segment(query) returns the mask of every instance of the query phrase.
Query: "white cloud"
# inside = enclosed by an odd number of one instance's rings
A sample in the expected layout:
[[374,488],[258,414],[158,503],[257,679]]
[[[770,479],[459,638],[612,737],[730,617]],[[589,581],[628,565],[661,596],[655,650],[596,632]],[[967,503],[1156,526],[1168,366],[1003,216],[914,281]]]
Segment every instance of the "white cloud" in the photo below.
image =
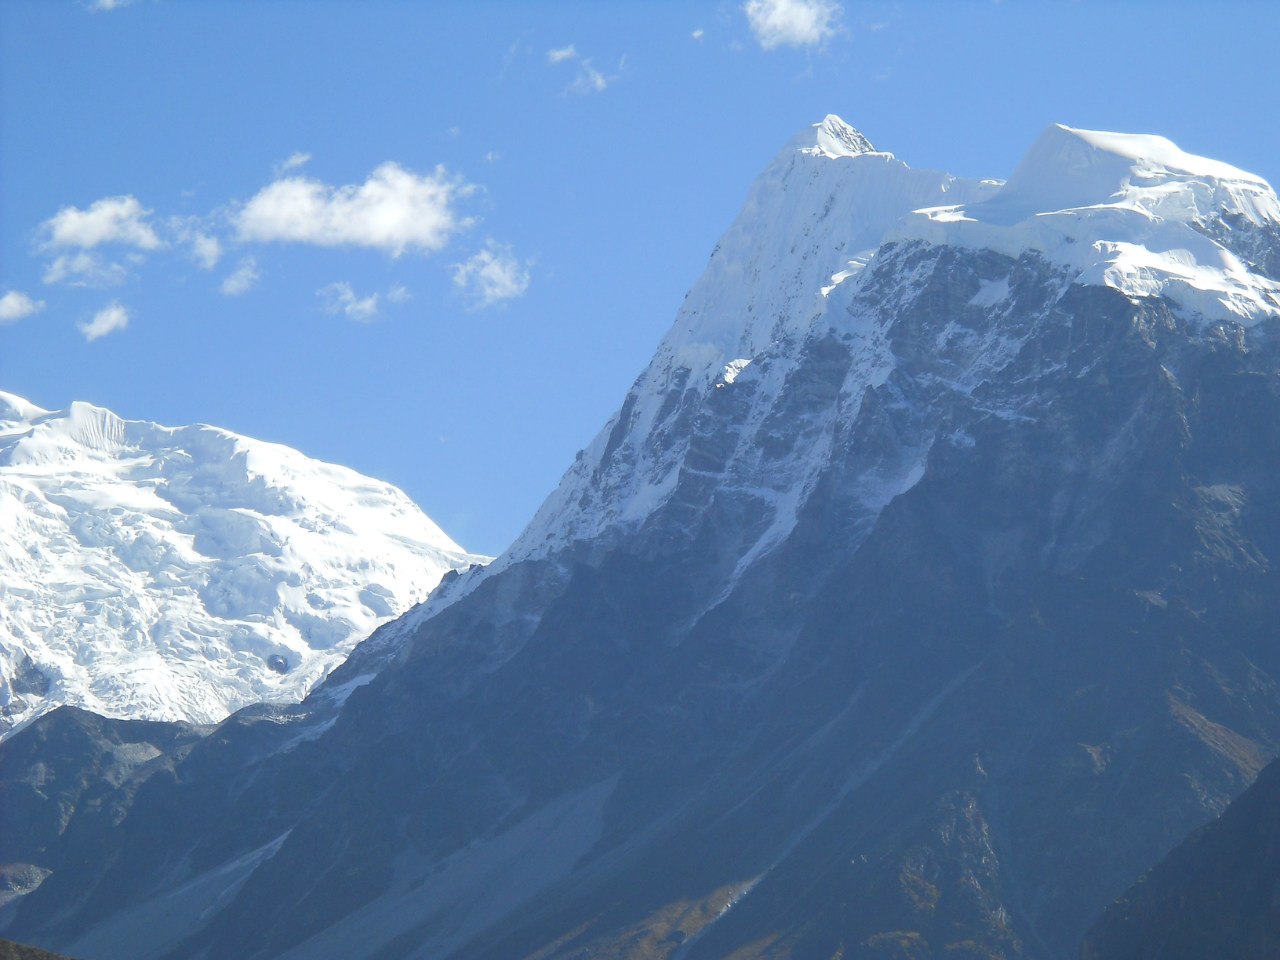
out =
[[275,167],[275,173],[277,177],[288,172],[299,169],[309,163],[312,158],[311,154],[306,152],[298,151],[293,154]]
[[0,299],[0,325],[13,323],[39,312],[45,308],[46,302],[34,300],[26,294],[16,290],[9,290]]
[[219,238],[206,230],[210,218],[170,216],[165,223],[166,230],[175,244],[187,247],[190,258],[202,269],[208,271],[213,270],[221,260],[224,252]]
[[594,67],[590,59],[583,59],[579,64],[579,72],[567,89],[569,92],[581,95],[596,92],[603,92],[615,77],[607,77]]
[[420,176],[390,161],[379,166],[363,184],[334,187],[313,179],[292,177],[275,180],[248,201],[234,217],[240,240],[293,242],[329,246],[361,246],[382,249],[397,257],[410,247],[426,252],[442,249],[456,232],[470,225],[470,220],[459,217],[454,207],[458,199],[472,193],[475,188],[438,167],[430,174]]
[[700,41],[704,39],[705,33],[701,27],[692,31],[691,38],[696,41]]
[[547,50],[547,61],[552,64],[575,62],[577,66],[577,72],[572,82],[565,88],[565,92],[581,95],[602,92],[614,81],[618,78],[625,63],[625,56],[619,63],[619,73],[608,76],[595,67],[591,58],[583,57],[578,53],[574,44],[559,48]]
[[453,283],[464,290],[475,307],[483,308],[522,296],[528,288],[531,277],[528,263],[521,263],[512,253],[510,248],[488,240],[485,248],[464,262],[454,265]]
[[244,294],[254,286],[260,278],[260,273],[255,258],[251,256],[242,258],[234,271],[224,278],[220,286],[221,292],[227,296],[238,296]]
[[215,237],[202,233],[194,233],[190,240],[193,254],[198,264],[205,270],[213,270],[221,258],[223,252],[220,241]]
[[91,6],[91,10],[95,12],[102,11],[112,11],[130,5],[134,0],[94,0]]
[[811,46],[819,44],[835,34],[843,8],[834,0],[749,0],[743,7],[752,33],[763,48],[769,50],[782,46]]
[[145,210],[134,196],[129,195],[99,199],[85,211],[73,206],[64,207],[39,228],[46,237],[45,246],[50,248],[69,247],[91,249],[102,244],[118,244],[131,246],[146,250],[156,250],[163,246],[153,227],[144,221],[151,211]]
[[97,256],[85,250],[74,254],[63,254],[58,256],[48,265],[42,278],[45,284],[65,283],[75,286],[107,287],[122,284],[126,278],[127,272],[122,264],[104,261]]
[[317,295],[324,300],[326,311],[333,314],[343,313],[350,319],[360,322],[369,322],[377,315],[379,294],[375,293],[365,298],[358,298],[349,282],[334,282],[317,291]]
[[129,317],[127,309],[116,301],[96,313],[91,321],[83,323],[77,325],[87,341],[92,342],[113,332],[127,328]]
[[406,302],[412,298],[410,291],[402,285],[397,285],[388,290],[386,294],[387,301],[391,303],[398,304]]

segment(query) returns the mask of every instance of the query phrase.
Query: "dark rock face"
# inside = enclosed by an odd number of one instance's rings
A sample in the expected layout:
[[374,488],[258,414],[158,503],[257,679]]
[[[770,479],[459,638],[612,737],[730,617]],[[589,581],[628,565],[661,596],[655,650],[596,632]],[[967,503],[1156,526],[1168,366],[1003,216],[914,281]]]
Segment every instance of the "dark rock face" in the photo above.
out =
[[1225,960],[1269,960],[1280,955],[1280,762],[1272,762],[1245,793],[1235,800],[1218,819],[1193,833],[1137,884],[1115,901],[1089,932],[1082,953],[1083,960],[1197,960],[1208,956]]
[[[1070,958],[1100,910],[1192,828],[1222,809],[1280,749],[1280,581],[1280,356],[1273,329],[1188,320],[1166,302],[1069,284],[1042,260],[911,244],[883,249],[841,316],[800,343],[779,343],[722,390],[674,389],[662,420],[689,440],[674,492],[638,526],[504,569],[414,629],[391,665],[351,693],[340,711],[246,712],[170,756],[164,775],[106,793],[110,821],[23,856],[53,873],[15,906],[7,934],[89,958],[671,958]],[[772,521],[769,490],[734,482],[746,451],[767,469],[803,457],[813,473],[785,536],[745,564],[744,553]],[[895,360],[878,382],[851,375],[872,348]],[[38,723],[3,748],[33,756],[50,726]],[[975,293],[994,280],[1009,283],[1007,301],[974,306]],[[370,660],[356,656],[328,687],[354,686]],[[764,410],[757,404],[773,371],[786,377]]]
[[97,855],[112,856],[111,838],[116,826],[126,815],[137,791],[151,776],[170,777],[175,763],[203,733],[199,728],[177,723],[110,720],[71,706],[53,712],[0,749],[0,908],[34,891],[52,874],[74,869],[83,881],[108,864]]

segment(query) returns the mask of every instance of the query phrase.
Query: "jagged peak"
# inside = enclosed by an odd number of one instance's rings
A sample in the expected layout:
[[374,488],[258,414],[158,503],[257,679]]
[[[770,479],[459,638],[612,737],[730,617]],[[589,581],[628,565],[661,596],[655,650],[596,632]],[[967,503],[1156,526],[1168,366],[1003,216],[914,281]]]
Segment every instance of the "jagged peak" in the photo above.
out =
[[864,154],[877,152],[869,140],[859,131],[834,114],[829,114],[821,121],[811,125],[810,130],[804,132],[796,139],[805,144],[800,149],[804,154],[816,156],[824,156],[832,159],[857,156]]

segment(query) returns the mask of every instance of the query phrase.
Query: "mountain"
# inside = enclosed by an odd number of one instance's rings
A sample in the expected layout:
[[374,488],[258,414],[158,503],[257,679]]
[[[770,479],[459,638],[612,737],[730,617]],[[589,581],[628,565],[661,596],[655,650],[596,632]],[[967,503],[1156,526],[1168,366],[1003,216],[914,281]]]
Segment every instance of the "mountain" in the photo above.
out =
[[376,633],[299,706],[243,710],[210,733],[100,721],[58,710],[11,739],[0,759],[0,851],[18,895],[0,917],[3,934],[91,960],[114,958],[727,958],[1073,959],[1090,923],[1147,868],[1244,789],[1280,747],[1280,587],[1272,558],[1280,555],[1280,202],[1259,178],[1155,138],[1049,127],[1005,184],[912,169],[833,116],[790,143],[764,171],[645,371],[512,548],[490,565],[449,578],[426,603]]
[[0,960],[66,960],[68,959],[34,948],[28,947],[8,941],[0,940]]
[[397,489],[344,468],[311,460],[294,450],[202,425],[178,428],[124,419],[84,402],[55,413],[0,392],[0,736],[61,704],[73,704],[113,717],[215,723],[248,703],[299,700],[379,624],[420,602],[445,573],[484,560],[466,553]]
[[1195,832],[1111,906],[1086,937],[1082,960],[1199,960],[1208,956],[1221,960],[1268,960],[1280,955],[1280,761],[1272,761],[1251,787],[1229,805],[1220,818]]

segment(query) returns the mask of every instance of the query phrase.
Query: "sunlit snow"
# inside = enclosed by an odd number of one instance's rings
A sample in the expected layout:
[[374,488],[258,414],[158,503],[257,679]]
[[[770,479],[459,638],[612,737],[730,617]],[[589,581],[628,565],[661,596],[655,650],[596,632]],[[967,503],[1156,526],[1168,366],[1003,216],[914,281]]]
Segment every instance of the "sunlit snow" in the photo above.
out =
[[341,467],[314,461],[291,449],[206,426],[171,428],[121,418],[84,402],[54,413],[0,392],[0,705],[0,734],[63,702],[112,716],[214,722],[249,702],[298,700],[380,623],[420,602],[445,573],[485,559],[466,554],[396,488]]
[[[697,471],[686,462],[690,439],[674,411],[700,408],[698,398],[729,385],[747,407],[734,412],[738,445],[718,483],[724,493],[751,498],[773,519],[743,552],[747,564],[785,538],[825,461],[833,433],[856,418],[862,393],[884,383],[897,363],[876,325],[865,323],[855,301],[884,250],[906,243],[986,249],[1015,258],[1031,253],[1046,261],[1061,283],[1110,286],[1134,298],[1165,297],[1194,324],[1232,320],[1247,325],[1280,313],[1280,285],[1259,274],[1210,235],[1223,222],[1274,227],[1280,220],[1276,195],[1262,179],[1227,164],[1188,154],[1162,137],[1094,132],[1053,125],[1034,143],[1009,180],[966,180],[935,171],[914,170],[835,116],[828,116],[792,140],[751,187],[743,210],[718,243],[649,366],[640,374],[624,405],[579,457],[525,531],[497,564],[463,586],[471,586],[502,567],[641,524]],[[804,439],[783,459],[762,458],[755,442],[807,341],[831,332],[851,343],[854,365],[827,422],[804,424]],[[970,358],[949,387],[967,393],[1016,355],[1021,341],[997,325],[981,336],[943,318],[937,331],[937,348]],[[917,481],[927,449],[902,449],[899,462],[869,472],[857,482],[869,517]],[[1005,309],[1011,295],[1008,278],[984,280],[969,305],[988,312]],[[928,278],[900,270],[896,281],[904,298]],[[992,409],[994,416],[1017,417],[1017,411]]]
[[1053,124],[1034,143],[1006,185],[985,199],[919,210],[889,233],[889,240],[922,239],[931,243],[994,250],[1014,257],[1030,249],[1071,270],[1077,283],[1109,286],[1136,297],[1166,296],[1194,316],[1213,318],[1225,311],[1246,326],[1266,317],[1280,316],[1280,284],[1260,276],[1199,228],[1212,219],[1233,216],[1251,225],[1280,221],[1280,204],[1270,186],[1260,178],[1223,162],[1188,154],[1163,137],[1086,131]]

